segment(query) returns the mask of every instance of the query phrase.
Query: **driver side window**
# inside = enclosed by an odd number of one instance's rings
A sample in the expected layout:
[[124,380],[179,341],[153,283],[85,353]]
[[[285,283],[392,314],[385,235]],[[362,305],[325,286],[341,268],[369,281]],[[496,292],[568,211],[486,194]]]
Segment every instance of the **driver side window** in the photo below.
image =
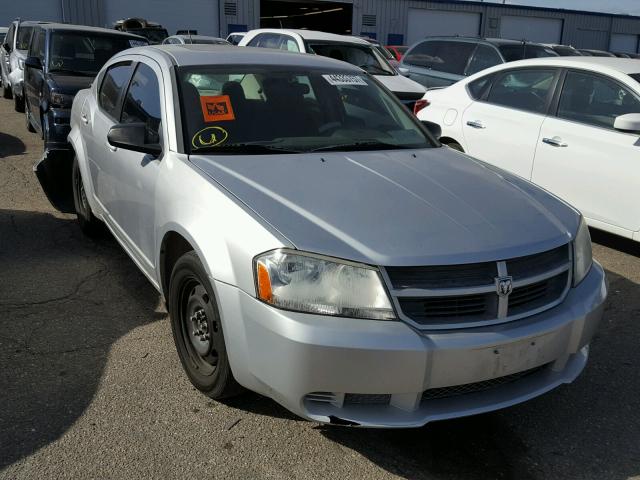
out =
[[144,63],[139,63],[135,72],[124,100],[121,119],[121,123],[145,123],[148,137],[148,143],[159,143],[159,132],[161,121],[161,112],[160,91],[158,79],[153,69]]

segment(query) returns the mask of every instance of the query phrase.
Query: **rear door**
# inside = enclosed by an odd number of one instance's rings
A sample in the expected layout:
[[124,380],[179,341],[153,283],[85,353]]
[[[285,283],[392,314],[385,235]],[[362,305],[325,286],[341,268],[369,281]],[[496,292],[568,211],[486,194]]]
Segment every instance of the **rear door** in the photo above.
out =
[[598,227],[630,236],[630,232],[640,230],[640,206],[638,202],[638,191],[640,187],[640,141],[638,133],[627,133],[615,130],[613,126],[617,116],[629,113],[640,113],[640,95],[628,86],[616,79],[593,72],[581,70],[569,70],[564,80],[558,103],[556,115],[548,117],[543,123],[536,153],[532,180],[575,206]]
[[473,102],[463,113],[462,125],[466,148],[466,152],[473,156],[528,179],[530,178],[539,132],[548,110],[550,100],[557,81],[558,70],[553,68],[528,68],[522,69],[505,70],[495,74],[492,84],[481,100]]

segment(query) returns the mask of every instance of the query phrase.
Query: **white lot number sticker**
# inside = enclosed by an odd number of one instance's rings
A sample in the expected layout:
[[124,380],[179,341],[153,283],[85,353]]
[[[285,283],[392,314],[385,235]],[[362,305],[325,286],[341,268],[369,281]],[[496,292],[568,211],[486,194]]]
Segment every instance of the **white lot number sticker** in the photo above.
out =
[[367,84],[363,78],[359,76],[355,75],[335,74],[327,74],[322,77],[330,84],[335,86],[352,85],[360,85],[367,86]]

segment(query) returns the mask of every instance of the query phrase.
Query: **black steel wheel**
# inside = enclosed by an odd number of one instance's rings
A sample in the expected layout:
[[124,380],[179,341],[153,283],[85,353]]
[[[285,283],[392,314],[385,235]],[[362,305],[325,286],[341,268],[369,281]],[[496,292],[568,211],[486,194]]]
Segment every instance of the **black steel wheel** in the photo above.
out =
[[73,199],[78,223],[82,232],[89,237],[99,237],[105,232],[104,225],[99,219],[94,216],[87,198],[82,178],[77,159],[77,157],[74,157],[72,171],[72,177]]
[[235,395],[242,390],[233,377],[227,355],[222,326],[215,297],[206,273],[195,252],[188,252],[177,261],[171,277],[169,289],[169,302],[173,335],[179,357],[184,369],[192,384],[199,390],[211,398],[218,399]]

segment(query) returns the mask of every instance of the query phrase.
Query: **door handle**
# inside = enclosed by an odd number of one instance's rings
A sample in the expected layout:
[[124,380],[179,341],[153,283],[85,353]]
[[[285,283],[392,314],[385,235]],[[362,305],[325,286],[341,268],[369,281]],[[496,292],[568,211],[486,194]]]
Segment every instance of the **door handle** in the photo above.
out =
[[88,125],[89,121],[88,116],[84,113],[82,113],[81,116],[82,122],[86,125]]
[[486,128],[481,121],[467,121],[466,124],[471,127],[473,128],[480,129],[484,129]]
[[552,138],[543,138],[542,141],[543,143],[556,147],[568,147],[568,144],[563,142],[561,138],[556,136]]
[[109,150],[113,152],[115,152],[119,149],[118,148],[112,145],[107,142],[106,145]]

